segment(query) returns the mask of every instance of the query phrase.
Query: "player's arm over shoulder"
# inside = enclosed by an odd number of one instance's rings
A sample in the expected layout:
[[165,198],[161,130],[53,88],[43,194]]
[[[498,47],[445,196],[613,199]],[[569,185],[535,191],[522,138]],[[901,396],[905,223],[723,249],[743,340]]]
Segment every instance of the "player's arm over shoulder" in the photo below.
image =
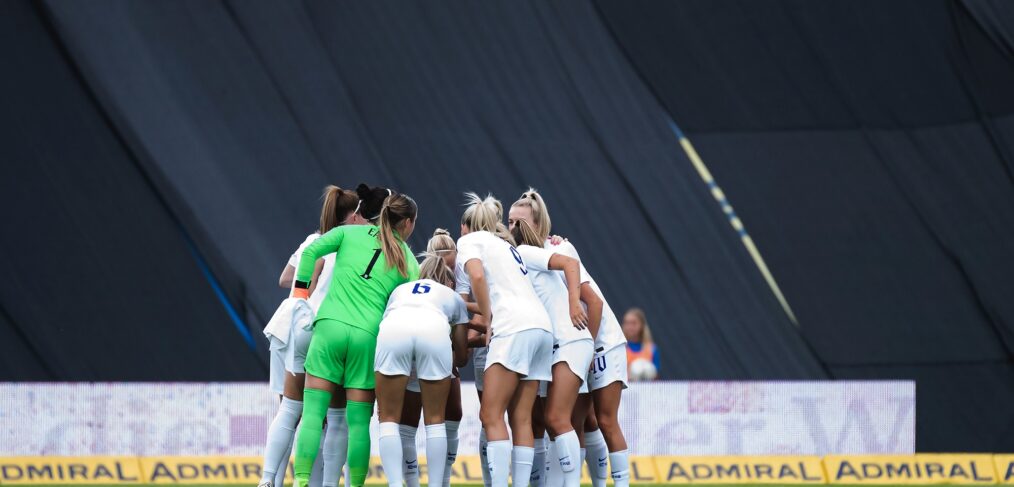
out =
[[317,238],[304,249],[302,253],[296,275],[296,281],[308,282],[311,279],[317,259],[331,253],[337,252],[351,226],[338,226]]
[[555,249],[545,249],[528,245],[522,245],[516,248],[527,269],[539,272],[545,272],[549,270],[549,263],[552,257],[556,253]]
[[548,249],[566,256],[576,259],[580,261],[580,257],[576,248],[570,241],[565,240],[558,245],[550,245]]

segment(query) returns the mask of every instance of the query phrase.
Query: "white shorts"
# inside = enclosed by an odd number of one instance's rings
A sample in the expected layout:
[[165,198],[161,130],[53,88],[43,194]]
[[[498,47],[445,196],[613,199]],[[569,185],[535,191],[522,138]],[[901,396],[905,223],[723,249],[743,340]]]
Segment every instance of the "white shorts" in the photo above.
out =
[[488,348],[485,367],[487,369],[494,364],[500,364],[509,370],[522,376],[521,380],[533,380],[546,381],[551,380],[551,371],[553,336],[551,332],[541,329],[529,329],[504,336],[494,335]]
[[398,375],[411,376],[414,368],[417,378],[425,380],[441,380],[450,376],[453,361],[451,343],[447,326],[428,326],[417,323],[401,323],[397,321],[384,320],[377,337],[377,345],[375,359],[375,371],[387,375]]
[[483,379],[488,349],[487,347],[478,347],[474,349],[473,356],[473,362],[476,390],[480,392],[483,390]]
[[274,342],[278,339],[270,338],[272,345],[269,349],[270,362],[269,375],[269,389],[273,394],[283,395],[284,391],[284,385],[286,372],[284,366],[284,350],[274,348]]
[[579,394],[589,393],[587,376],[594,356],[594,342],[590,339],[585,340],[579,340],[566,343],[561,346],[554,346],[554,351],[553,365],[562,362],[566,363],[572,372],[583,381],[579,389]]
[[299,327],[292,327],[287,344],[271,336],[269,349],[271,356],[269,388],[273,393],[283,394],[285,378],[286,374],[305,374],[304,366],[307,352],[312,338],[312,331],[305,330]]
[[603,351],[596,350],[591,366],[588,372],[587,384],[589,389],[593,391],[603,388],[617,381],[621,381],[623,389],[628,388],[628,376],[626,354],[626,348],[623,344]]

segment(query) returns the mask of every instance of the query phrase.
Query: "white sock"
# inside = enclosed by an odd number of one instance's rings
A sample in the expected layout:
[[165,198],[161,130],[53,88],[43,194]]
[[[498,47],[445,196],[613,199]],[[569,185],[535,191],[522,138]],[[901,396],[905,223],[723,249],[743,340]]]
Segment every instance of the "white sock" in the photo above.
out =
[[491,487],[492,481],[489,468],[488,443],[485,430],[486,429],[482,428],[479,435],[479,450],[481,466],[482,470],[483,482],[484,487]]
[[511,455],[512,445],[510,440],[489,441],[486,448],[492,487],[507,487],[511,464]]
[[513,487],[526,487],[529,483],[533,466],[534,454],[534,447],[514,446],[513,451],[512,473]]
[[629,450],[625,450],[618,452],[613,452],[609,454],[609,461],[611,469],[611,475],[613,479],[615,487],[628,487],[630,478],[629,465]]
[[[443,483],[448,447],[448,441],[446,428],[444,423],[425,425],[426,435],[426,451],[427,459],[433,459],[433,461],[428,461],[428,483],[429,487],[442,487]],[[438,460],[445,459],[444,463]]]
[[546,463],[547,467],[546,482],[546,487],[562,487],[564,480],[564,474],[561,469],[559,461],[559,444],[554,440],[550,440],[547,455]]
[[279,467],[278,471],[275,475],[275,482],[273,485],[276,487],[280,487],[284,485],[286,475],[289,470],[292,449],[296,438],[293,437],[282,459],[282,463]]
[[546,473],[545,468],[548,440],[544,437],[534,439],[534,456],[530,481],[531,487],[545,487],[545,477]]
[[564,472],[564,487],[579,487],[581,480],[580,445],[576,432],[572,430],[556,438],[557,447],[560,453],[559,454],[561,470]]
[[402,487],[403,476],[402,473],[402,446],[398,423],[390,422],[384,422],[379,424],[380,430],[378,444],[382,464],[391,487]]
[[401,438],[402,456],[402,470],[405,483],[407,487],[420,487],[418,458],[416,444],[416,438],[417,428],[405,425],[399,425],[399,429]]
[[556,440],[560,465],[563,472],[569,473],[575,471],[579,472],[578,476],[580,479],[581,462],[581,447],[576,432],[572,430],[557,437]]
[[593,487],[604,487],[608,476],[608,450],[603,436],[601,430],[596,429],[595,431],[585,433],[585,442],[587,454],[586,459]]
[[[276,414],[268,430],[261,482],[276,482],[276,472],[282,471],[283,475],[288,463],[289,458],[286,453],[291,447],[295,433],[296,426],[301,416],[303,405],[302,401],[298,401],[283,397]],[[279,487],[281,484],[274,484]]]
[[327,426],[322,444],[323,448],[323,487],[337,487],[347,455],[348,445],[348,428],[345,415],[347,411],[343,408],[328,408],[326,415],[327,419]]
[[447,436],[447,451],[443,481],[443,487],[450,487],[450,480],[452,473],[452,468],[456,460],[457,452],[459,443],[458,430],[460,425],[460,421],[446,421],[445,425]]
[[326,433],[322,431],[322,443],[319,445],[317,455],[313,464],[310,477],[308,482],[307,487],[323,487],[323,466],[324,462],[323,457],[323,435]]

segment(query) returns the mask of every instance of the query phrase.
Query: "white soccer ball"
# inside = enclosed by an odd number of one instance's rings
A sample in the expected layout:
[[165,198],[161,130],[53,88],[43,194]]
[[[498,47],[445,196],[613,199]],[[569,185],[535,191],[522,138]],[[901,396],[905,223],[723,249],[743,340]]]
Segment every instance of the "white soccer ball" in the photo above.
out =
[[632,381],[648,381],[656,379],[658,374],[656,367],[651,361],[644,359],[637,359],[630,364],[629,369],[629,379]]

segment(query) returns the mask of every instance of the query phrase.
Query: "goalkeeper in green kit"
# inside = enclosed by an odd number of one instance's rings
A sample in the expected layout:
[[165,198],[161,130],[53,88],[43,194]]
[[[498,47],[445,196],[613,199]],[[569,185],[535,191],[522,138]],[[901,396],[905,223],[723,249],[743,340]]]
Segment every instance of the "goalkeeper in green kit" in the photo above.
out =
[[371,457],[369,425],[375,400],[374,361],[378,329],[390,295],[395,288],[404,283],[418,279],[419,271],[418,262],[405,242],[414,230],[418,207],[410,197],[395,193],[385,199],[378,225],[349,225],[337,227],[321,236],[303,251],[292,296],[306,298],[315,262],[320,257],[333,252],[336,256],[330,287],[315,319],[315,326],[305,362],[306,377],[304,395],[304,407],[295,443],[295,487],[306,487],[318,451],[323,421],[332,396],[340,384],[346,390],[349,443],[347,459],[351,487],[363,486]]

